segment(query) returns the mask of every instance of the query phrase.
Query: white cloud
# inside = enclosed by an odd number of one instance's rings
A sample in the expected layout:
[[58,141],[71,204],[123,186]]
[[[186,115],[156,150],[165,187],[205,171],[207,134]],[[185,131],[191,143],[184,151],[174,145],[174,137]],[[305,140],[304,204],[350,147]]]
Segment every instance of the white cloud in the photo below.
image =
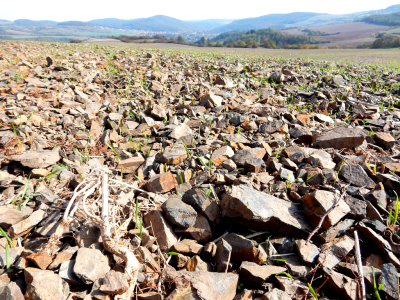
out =
[[236,0],[204,0],[200,1],[172,0],[168,1],[162,0],[143,1],[115,0],[69,0],[65,1],[55,0],[24,0],[12,1],[2,0],[0,13],[0,19],[13,20],[17,19],[50,20],[60,21],[75,20],[86,21],[101,18],[117,18],[124,19],[143,18],[161,14],[184,20],[199,19],[233,19],[253,17],[274,13],[309,12],[340,14],[385,8],[391,5],[399,4],[399,0],[391,1],[339,0],[333,1],[311,0],[288,0],[284,1],[266,0],[240,1]]

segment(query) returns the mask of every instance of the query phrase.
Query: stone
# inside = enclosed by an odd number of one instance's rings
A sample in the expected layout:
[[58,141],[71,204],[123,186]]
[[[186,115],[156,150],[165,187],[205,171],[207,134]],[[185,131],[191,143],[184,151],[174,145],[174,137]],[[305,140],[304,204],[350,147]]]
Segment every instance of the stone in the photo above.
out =
[[176,233],[187,233],[191,235],[193,239],[200,243],[205,243],[209,241],[212,237],[212,232],[211,228],[207,219],[203,214],[199,213],[198,212],[195,223],[192,227],[186,228],[188,229],[178,227],[174,229]]
[[177,140],[185,136],[192,136],[193,132],[190,128],[190,127],[184,124],[181,124],[173,129],[169,136],[169,137],[174,139]]
[[296,240],[295,244],[296,244],[297,251],[302,261],[306,263],[314,264],[317,262],[320,251],[318,247],[311,243],[307,243],[306,240]]
[[219,223],[220,219],[220,210],[218,205],[215,200],[208,196],[203,190],[199,189],[191,189],[186,192],[182,197],[182,201],[191,206],[197,211],[203,213],[207,217],[210,222],[214,222]]
[[189,282],[191,286],[195,289],[195,296],[198,298],[187,298],[190,299],[215,300],[233,300],[235,296],[238,283],[239,276],[237,274],[229,273],[217,273],[201,271],[192,272],[186,271],[171,271],[167,270],[165,274],[166,280],[172,280],[181,276],[184,280]]
[[349,196],[345,196],[344,199],[346,203],[350,208],[350,212],[348,213],[349,217],[357,219],[363,219],[367,217],[367,206],[366,201],[362,200]]
[[25,299],[23,294],[19,286],[14,282],[10,282],[10,283],[6,285],[2,290],[0,287],[0,299],[5,300],[23,300]]
[[324,148],[332,148],[339,149],[346,148],[350,149],[359,147],[364,143],[365,139],[365,135],[362,130],[357,128],[353,128],[337,127],[337,128],[319,135],[315,139],[313,143],[315,147]]
[[156,237],[159,246],[162,251],[168,251],[172,246],[178,242],[178,239],[174,232],[173,228],[167,222],[162,215],[162,212],[158,210],[152,210],[144,215],[144,220],[146,227],[151,226],[149,231],[152,235]]
[[209,108],[217,107],[222,105],[223,98],[214,94],[214,93],[210,91],[208,92],[200,98],[199,106],[200,105]]
[[145,186],[145,187],[149,192],[158,193],[165,193],[177,187],[178,186],[178,182],[176,181],[175,177],[172,173],[168,172],[166,173],[160,174],[153,177],[148,180]]
[[[318,190],[310,194],[305,195],[303,198],[303,204],[306,210],[311,223],[315,226],[317,226],[321,219],[326,213],[330,209],[333,207],[338,200],[340,196],[328,191]],[[350,208],[343,199],[339,200],[338,204],[327,216],[324,220],[322,224],[322,228],[327,229],[332,226],[339,222],[346,214],[350,212]]]
[[99,300],[112,300],[112,296],[108,295],[109,294],[103,293],[100,289],[100,288],[104,283],[105,285],[105,279],[103,278],[99,278],[101,279],[96,280],[92,286],[92,288],[89,295],[88,295],[83,299],[86,300],[94,300],[92,299]]
[[234,155],[234,152],[232,148],[226,145],[227,146],[222,146],[222,147],[214,151],[211,157],[212,163],[217,166],[219,165],[230,158]]
[[161,207],[164,213],[167,220],[173,224],[184,228],[188,228],[194,225],[196,221],[197,213],[193,207],[183,202],[179,196],[173,195],[164,202]]
[[79,285],[82,283],[81,282],[78,277],[74,274],[73,269],[75,264],[75,260],[70,260],[62,262],[60,266],[58,275],[72,285]]
[[324,275],[328,278],[327,284],[332,288],[336,296],[341,297],[341,299],[353,300],[358,298],[358,290],[357,281],[351,278],[339,273],[334,271],[330,268],[324,267],[323,270]]
[[[17,247],[13,248],[10,248],[9,250],[9,254],[10,264],[12,265],[21,255],[24,250],[24,248],[22,247]],[[6,267],[6,251],[4,250],[5,251],[0,251],[0,268],[2,268]]]
[[118,167],[117,167],[119,171],[122,169],[123,173],[134,173],[145,161],[144,157],[139,153],[137,152],[134,156],[126,159],[119,160],[118,163]]
[[319,257],[318,258],[318,262],[322,264],[324,267],[332,269],[353,249],[354,245],[354,240],[346,235],[335,239],[331,242],[322,245]]
[[315,114],[315,117],[319,122],[324,123],[328,125],[330,124],[334,124],[334,120],[329,116],[321,114]]
[[173,245],[171,249],[172,251],[177,252],[182,254],[191,255],[198,255],[202,252],[203,246],[199,244],[194,240],[186,239],[183,240]]
[[239,292],[238,292],[233,300],[253,300],[254,292],[253,290],[243,289]]
[[259,265],[253,262],[243,261],[240,266],[239,271],[240,281],[246,284],[252,284],[259,285],[266,281],[269,277],[273,275],[281,272],[285,272],[287,269],[283,267],[276,266],[270,265]]
[[[246,161],[244,165],[244,169],[248,172],[255,173],[259,173],[261,170],[263,166],[265,167],[265,162],[261,159],[252,157],[247,161]],[[266,169],[264,168],[264,170]]]
[[152,108],[151,114],[155,119],[159,120],[163,120],[166,116],[166,111],[160,106],[156,104],[154,104]]
[[66,281],[52,271],[45,270],[41,270],[36,268],[26,268],[24,271],[24,275],[27,286],[25,294],[25,299],[30,300],[66,300],[69,294],[69,287]]
[[271,134],[282,131],[285,126],[285,124],[280,120],[276,120],[268,122],[267,122],[261,125],[259,131],[263,133]]
[[39,151],[30,151],[20,154],[11,156],[12,160],[20,162],[23,166],[34,169],[41,169],[46,168],[55,164],[60,161],[61,157],[58,151],[43,150]]
[[371,202],[375,205],[378,206],[378,205],[381,206],[386,209],[387,205],[387,201],[385,189],[382,183],[383,182],[378,182],[373,190],[365,196],[365,199]]
[[232,156],[232,160],[238,165],[240,166],[244,166],[246,162],[254,158],[263,159],[267,151],[263,148],[254,148],[250,149],[239,150]]
[[100,291],[107,294],[118,295],[120,295],[124,293],[128,290],[129,286],[128,280],[126,275],[123,273],[112,270],[111,270],[105,275],[104,282],[100,287]]
[[13,225],[23,220],[24,216],[23,212],[15,208],[10,205],[3,205],[5,206],[0,206],[0,227],[5,230],[7,230]]
[[47,268],[50,264],[52,262],[52,258],[48,253],[44,252],[38,252],[40,253],[35,253],[28,256],[25,258],[39,268],[43,270],[47,269]]
[[93,283],[100,278],[103,278],[106,273],[110,270],[110,268],[107,257],[99,250],[95,249],[84,248],[80,248],[77,252],[74,266],[73,271],[77,277],[87,284]]
[[302,297],[309,291],[308,285],[301,281],[300,280],[292,279],[282,276],[276,276],[276,278],[278,285],[280,289],[281,290],[286,293],[292,298],[300,299]]
[[187,261],[186,265],[186,269],[189,271],[193,272],[198,271],[206,271],[210,272],[211,270],[211,266],[207,263],[202,260],[199,255],[195,255]]
[[291,300],[292,298],[285,292],[279,289],[275,288],[270,291],[266,293],[262,296],[261,300]]
[[297,204],[286,201],[265,193],[257,191],[244,185],[232,186],[230,193],[223,196],[221,203],[222,217],[229,218],[235,222],[268,231],[294,235],[307,236],[312,230],[303,213],[301,207]]
[[229,244],[228,242],[223,239],[222,239],[218,242],[214,260],[215,268],[215,272],[226,273],[227,273],[229,266],[231,256],[232,248]]
[[161,163],[171,164],[173,165],[178,164],[184,161],[188,156],[185,148],[184,145],[180,144],[175,144],[166,148],[162,154],[159,159]]
[[320,167],[326,169],[331,169],[335,168],[336,164],[334,163],[330,154],[322,150],[319,150],[317,151],[310,155],[311,156],[305,160],[311,164],[311,165]]
[[381,291],[386,295],[388,299],[393,300],[399,300],[399,276],[397,272],[396,268],[393,264],[389,263],[387,264],[383,264],[381,272],[381,275],[377,281],[377,286],[383,285],[382,289]]
[[354,165],[344,164],[341,169],[339,173],[340,175],[344,177],[347,182],[355,186],[360,187],[372,188],[375,187],[375,182],[371,179],[363,168],[359,165],[358,164]]
[[395,144],[395,140],[392,135],[388,132],[376,132],[374,136],[374,138],[379,144],[383,146],[383,148],[388,149],[388,150],[393,148]]
[[223,238],[231,247],[231,261],[238,263],[245,261],[253,262],[259,264],[266,260],[266,257],[263,257],[263,253],[259,251],[262,250],[255,247],[255,242],[248,239],[243,236],[234,233],[230,233]]
[[77,245],[76,247],[69,247],[58,253],[57,254],[56,256],[48,267],[50,270],[58,268],[61,263],[67,261],[69,261],[76,252],[78,249]]
[[40,209],[35,211],[29,216],[29,217],[11,226],[9,230],[9,234],[11,238],[17,238],[24,235],[30,231],[45,218],[46,214],[46,212]]

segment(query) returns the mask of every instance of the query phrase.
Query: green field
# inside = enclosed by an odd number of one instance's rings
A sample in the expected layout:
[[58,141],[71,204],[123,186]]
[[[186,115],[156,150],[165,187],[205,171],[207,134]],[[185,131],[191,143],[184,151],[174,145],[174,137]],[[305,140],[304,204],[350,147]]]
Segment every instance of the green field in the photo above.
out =
[[314,60],[322,61],[374,65],[379,65],[397,68],[400,68],[400,49],[312,49],[305,50],[291,49],[272,49],[258,48],[254,49],[250,48],[202,47],[198,47],[186,45],[174,44],[164,44],[142,43],[138,44],[132,43],[125,43],[118,40],[110,39],[102,40],[89,40],[89,43],[101,45],[112,45],[122,47],[144,48],[151,49],[168,49],[203,53],[206,52],[213,53],[240,54],[244,55],[278,57],[289,59]]

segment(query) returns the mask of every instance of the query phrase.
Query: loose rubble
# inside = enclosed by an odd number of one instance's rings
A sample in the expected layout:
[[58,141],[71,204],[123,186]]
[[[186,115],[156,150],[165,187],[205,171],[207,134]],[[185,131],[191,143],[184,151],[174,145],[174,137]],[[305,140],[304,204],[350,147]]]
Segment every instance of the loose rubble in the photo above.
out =
[[400,240],[399,218],[400,166],[400,75],[398,70],[334,63],[214,54],[200,54],[85,45],[0,41],[0,299],[71,300],[152,299],[252,300],[303,299],[362,299],[366,297],[399,300]]

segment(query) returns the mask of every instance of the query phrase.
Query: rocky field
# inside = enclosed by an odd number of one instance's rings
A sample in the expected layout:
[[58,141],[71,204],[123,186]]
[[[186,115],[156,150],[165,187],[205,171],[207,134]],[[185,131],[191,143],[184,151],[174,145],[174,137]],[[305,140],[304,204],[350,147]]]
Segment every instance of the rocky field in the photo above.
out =
[[399,70],[370,66],[206,53],[202,55],[173,51],[109,47],[111,46],[0,42],[0,248],[0,299],[61,300],[95,299],[192,300],[388,299],[399,299],[400,241],[399,229],[400,155]]

